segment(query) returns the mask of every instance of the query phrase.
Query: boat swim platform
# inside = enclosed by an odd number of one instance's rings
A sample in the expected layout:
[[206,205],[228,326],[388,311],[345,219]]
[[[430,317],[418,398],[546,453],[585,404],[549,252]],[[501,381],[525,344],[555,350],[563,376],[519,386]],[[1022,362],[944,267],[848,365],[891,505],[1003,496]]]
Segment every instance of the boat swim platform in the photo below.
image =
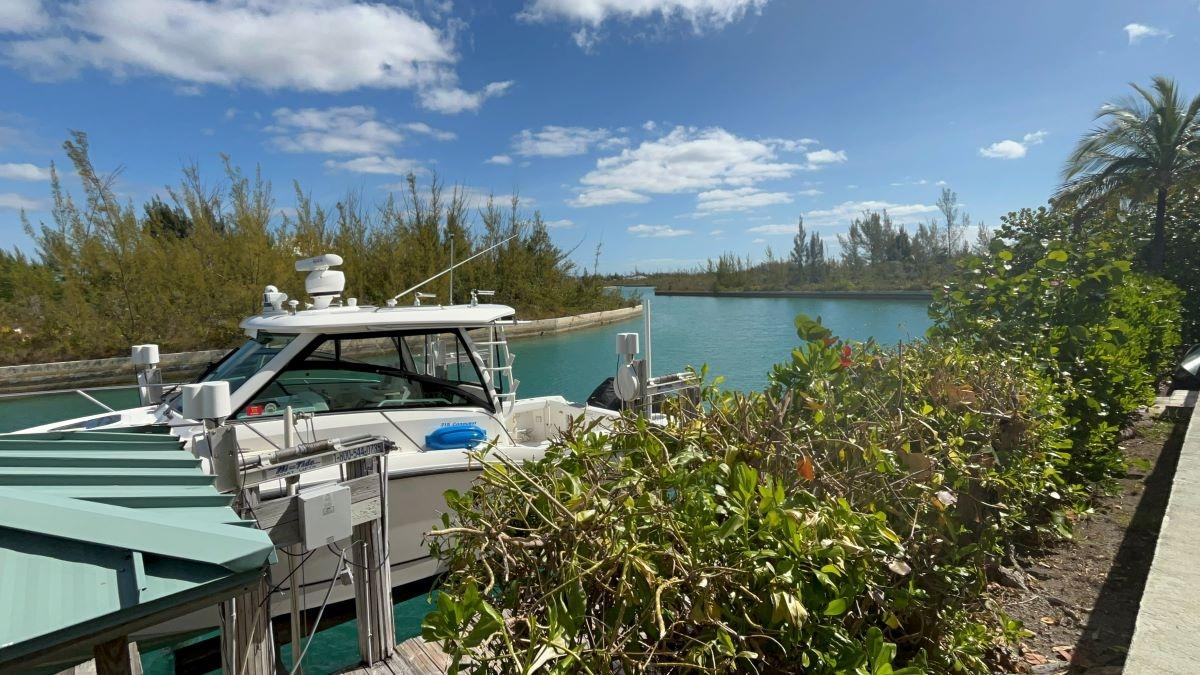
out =
[[99,673],[129,672],[138,658],[127,636],[147,627],[213,605],[260,581],[275,550],[267,534],[241,519],[230,505],[232,496],[219,493],[197,458],[183,448],[180,438],[159,432],[79,431],[0,435],[0,617],[0,672],[54,672],[95,657]]

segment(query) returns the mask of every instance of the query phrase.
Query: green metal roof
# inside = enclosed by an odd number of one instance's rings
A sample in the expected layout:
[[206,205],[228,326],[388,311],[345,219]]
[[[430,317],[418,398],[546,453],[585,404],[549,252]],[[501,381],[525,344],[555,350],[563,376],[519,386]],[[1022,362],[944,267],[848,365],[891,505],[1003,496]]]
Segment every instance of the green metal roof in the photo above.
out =
[[182,448],[182,441],[164,433],[77,432],[0,435],[0,669],[54,658],[50,655],[62,647],[79,648],[116,630],[135,629],[150,622],[215,602],[257,579],[274,555],[268,534],[241,520],[230,506],[231,496],[218,492],[196,458]]

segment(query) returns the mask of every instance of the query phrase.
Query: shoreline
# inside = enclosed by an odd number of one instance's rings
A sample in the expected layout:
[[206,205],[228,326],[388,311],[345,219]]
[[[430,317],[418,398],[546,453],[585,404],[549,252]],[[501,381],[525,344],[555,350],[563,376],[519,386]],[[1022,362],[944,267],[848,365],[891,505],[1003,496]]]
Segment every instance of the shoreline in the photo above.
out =
[[804,291],[792,290],[770,291],[705,291],[683,290],[660,290],[656,288],[654,292],[656,296],[738,297],[749,298],[801,298],[824,299],[851,299],[866,300],[889,299],[920,300],[932,300],[934,291],[910,290],[878,291]]
[[[129,356],[107,358],[4,366],[0,366],[0,394],[31,393],[52,389],[81,388],[119,384],[135,384],[136,378]],[[643,304],[637,306],[551,318],[534,320],[509,327],[506,331],[507,337],[515,340],[536,337],[601,326],[627,320],[643,314]],[[216,349],[189,352],[165,353],[161,355],[159,366],[163,373],[164,382],[173,382],[199,374],[212,362],[224,356],[231,349]]]

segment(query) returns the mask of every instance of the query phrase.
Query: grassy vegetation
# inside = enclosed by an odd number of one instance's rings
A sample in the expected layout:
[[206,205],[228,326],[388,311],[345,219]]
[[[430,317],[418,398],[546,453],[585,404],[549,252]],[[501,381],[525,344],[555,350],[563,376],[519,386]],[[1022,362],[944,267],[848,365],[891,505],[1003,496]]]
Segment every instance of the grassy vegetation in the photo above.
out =
[[[435,178],[424,192],[410,174],[406,193],[389,195],[381,205],[369,206],[353,193],[330,208],[317,204],[297,185],[294,212],[280,215],[269,183],[227,164],[223,186],[211,189],[191,167],[166,201],[155,199],[139,210],[116,194],[110,177],[98,175],[88,155],[87,138],[79,133],[64,146],[84,189],[80,200],[66,192],[56,171],[53,178],[53,223],[26,227],[38,247],[35,258],[16,252],[0,252],[0,365],[124,355],[132,343],[157,342],[168,352],[228,346],[239,337],[237,322],[260,309],[263,286],[272,283],[295,299],[304,300],[303,278],[293,268],[295,259],[330,251],[345,258],[346,296],[376,304],[449,266],[452,241],[458,261],[516,234],[516,239],[456,271],[457,302],[463,302],[470,288],[497,289],[497,301],[513,305],[524,319],[616,308],[628,303],[606,289],[601,279],[577,268],[551,240],[540,215],[524,216],[516,200],[503,206],[490,202],[473,214],[462,191],[444,188]],[[423,288],[449,302],[448,275]]]

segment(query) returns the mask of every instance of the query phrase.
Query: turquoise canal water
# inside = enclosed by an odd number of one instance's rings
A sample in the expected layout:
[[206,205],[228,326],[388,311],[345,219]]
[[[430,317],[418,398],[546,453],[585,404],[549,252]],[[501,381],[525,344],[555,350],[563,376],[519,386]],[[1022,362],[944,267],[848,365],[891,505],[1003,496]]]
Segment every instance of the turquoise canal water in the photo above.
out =
[[[709,364],[711,374],[725,376],[725,388],[747,390],[763,387],[772,365],[787,359],[796,342],[793,320],[799,312],[818,317],[840,337],[861,340],[872,338],[885,345],[921,337],[929,325],[925,302],[908,300],[861,300],[853,299],[668,297],[654,296],[653,289],[626,289],[626,293],[640,293],[650,304],[652,315],[654,373],[662,374],[680,371],[689,365]],[[510,347],[516,356],[514,367],[521,396],[560,394],[573,401],[583,401],[595,386],[615,371],[614,334],[621,332],[644,332],[642,318],[616,324],[551,336],[513,340]],[[98,412],[98,408],[75,394],[0,400],[0,432]],[[353,664],[357,660],[356,629],[351,621],[319,632],[305,660],[307,672],[325,674]],[[422,596],[395,605],[397,639],[402,640],[419,634],[421,618],[430,610],[430,598]],[[143,655],[147,674],[173,673],[171,653],[161,650]],[[101,392],[95,396],[116,408],[136,405],[136,395],[130,392]],[[284,661],[290,661],[290,648],[284,647]]]

